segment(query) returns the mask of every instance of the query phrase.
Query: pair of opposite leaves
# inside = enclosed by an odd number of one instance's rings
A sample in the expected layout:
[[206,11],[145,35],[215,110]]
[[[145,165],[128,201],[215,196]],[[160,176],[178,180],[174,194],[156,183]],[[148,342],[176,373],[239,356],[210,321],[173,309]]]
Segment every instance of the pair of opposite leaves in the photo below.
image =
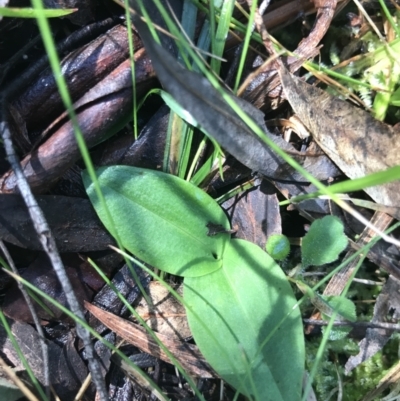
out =
[[191,184],[177,177],[160,172],[125,166],[114,166],[97,170],[99,183],[105,199],[105,206],[101,203],[87,174],[83,176],[88,195],[104,225],[114,235],[118,235],[124,247],[145,262],[166,272],[184,277],[184,299],[190,328],[200,350],[210,364],[221,377],[242,393],[257,400],[283,401],[300,399],[304,364],[304,342],[301,318],[298,308],[292,310],[296,300],[283,272],[271,257],[254,244],[243,240],[231,239],[229,234],[223,232],[213,235],[208,232],[211,223],[229,232],[230,225],[225,213],[208,194]]

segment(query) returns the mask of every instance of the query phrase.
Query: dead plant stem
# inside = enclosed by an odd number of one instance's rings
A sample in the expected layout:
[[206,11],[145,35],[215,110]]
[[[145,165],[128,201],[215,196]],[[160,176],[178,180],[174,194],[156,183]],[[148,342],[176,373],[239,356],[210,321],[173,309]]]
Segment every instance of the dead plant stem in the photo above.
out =
[[[2,137],[7,158],[15,175],[20,193],[27,207],[33,223],[36,232],[44,250],[47,254],[62,287],[71,310],[80,320],[85,321],[83,312],[76,297],[70,281],[67,275],[55,242],[55,239],[25,177],[18,157],[15,152],[13,145],[9,128],[5,116],[4,108],[5,104],[4,95],[0,100],[1,107],[0,112],[0,133]],[[107,390],[101,372],[101,368],[92,344],[89,331],[79,324],[77,324],[77,334],[82,340],[84,345],[90,371],[101,401],[108,400]]]

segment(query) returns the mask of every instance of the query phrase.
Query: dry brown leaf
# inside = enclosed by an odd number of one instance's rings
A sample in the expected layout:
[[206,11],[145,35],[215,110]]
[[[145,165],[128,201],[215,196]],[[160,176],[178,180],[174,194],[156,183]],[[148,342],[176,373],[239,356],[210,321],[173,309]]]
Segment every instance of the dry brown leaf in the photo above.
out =
[[[147,333],[145,329],[138,325],[130,322],[103,310],[85,301],[85,307],[100,321],[111,330],[128,342],[146,352],[169,363],[173,363],[167,355],[159,346],[151,336]],[[172,340],[167,336],[161,334],[155,333],[165,346],[174,356],[188,373],[199,377],[208,378],[216,377],[216,375],[200,353],[196,346],[180,341]]]
[[[280,73],[282,83],[288,100],[294,110],[298,116],[312,133],[315,140],[324,151],[341,170],[350,178],[355,179],[393,167],[399,164],[400,142],[397,138],[398,134],[394,128],[375,119],[368,113],[319,89],[308,84],[291,74],[282,67]],[[390,183],[364,189],[375,202],[389,206],[398,206],[400,202],[400,181],[395,181]]]
[[268,237],[273,234],[282,234],[282,223],[279,206],[279,202],[275,189],[272,184],[267,181],[262,181],[261,185],[230,199],[222,204],[231,222],[232,227],[237,227],[237,231],[234,238],[240,238],[255,243],[264,249]]
[[[181,303],[175,299],[175,298],[164,285],[157,281],[150,282],[148,292],[153,303],[152,307],[147,304],[146,300],[142,298],[135,310],[146,322],[151,328],[161,334],[162,334],[179,339],[191,337],[191,334],[187,320],[185,309]],[[175,288],[179,295],[183,296],[183,288],[181,284],[179,287]]]

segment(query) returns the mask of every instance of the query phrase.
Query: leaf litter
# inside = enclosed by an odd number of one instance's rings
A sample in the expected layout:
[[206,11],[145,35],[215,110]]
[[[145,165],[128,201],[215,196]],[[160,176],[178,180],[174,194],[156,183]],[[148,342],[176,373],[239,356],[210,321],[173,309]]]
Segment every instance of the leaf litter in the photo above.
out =
[[[280,71],[282,84],[289,102],[298,116],[310,131],[318,144],[337,166],[351,179],[359,178],[397,166],[399,162],[400,142],[397,138],[399,134],[395,128],[373,118],[371,114],[335,97],[320,89],[310,85],[286,71],[283,67]],[[400,203],[400,180],[373,187],[366,188],[365,191],[378,203],[388,206],[398,207]]]
[[[227,125],[229,133],[223,132],[226,139],[226,141],[222,142],[226,150],[230,152],[234,155],[241,161],[248,166],[254,171],[264,171],[266,175],[271,174],[271,177],[276,179],[293,178],[299,179],[301,177],[294,172],[284,167],[280,170],[279,169],[283,162],[271,152],[266,150],[265,146],[258,141],[253,139],[251,133],[247,132],[241,125],[240,119],[236,119],[231,125]],[[371,148],[380,145],[378,153],[384,153],[385,145],[389,141],[391,132],[393,139],[394,133],[390,130],[382,130],[378,137],[382,134],[384,138],[383,142],[375,141],[375,146],[372,142],[371,146],[366,146],[358,136],[358,130],[357,134],[349,135],[352,139],[347,138],[347,142],[341,139],[339,141],[341,146],[343,141],[343,148],[346,148],[346,142],[349,149],[355,137],[358,147],[356,148],[362,151],[364,158],[359,161],[357,158],[357,165],[355,166],[351,165],[350,167],[344,164],[343,167],[339,162],[334,159],[334,156],[329,154],[321,144],[321,146],[340,169],[351,178],[354,171],[362,176],[366,174],[360,166],[363,160],[368,160],[370,156]],[[282,148],[291,151],[295,150],[291,146],[280,141],[280,138],[274,136],[264,127],[264,118],[261,112],[260,112],[249,104],[244,102],[240,99],[232,97],[258,124],[270,138],[280,145]],[[315,175],[318,173],[320,178],[327,178],[338,175],[338,172],[333,164],[329,162],[329,159],[324,156],[320,160],[324,160],[321,165],[325,166],[325,170],[318,169],[318,165],[315,158],[307,160],[309,164],[308,166],[310,171]],[[219,102],[218,96],[213,98],[214,92],[211,92],[211,97],[213,100],[217,100],[216,106],[222,106],[223,113],[221,114],[217,107],[211,108],[213,118],[211,121],[215,121],[219,118],[221,122],[220,127],[235,118],[231,110],[229,109],[224,109],[226,106]],[[184,76],[200,91],[205,100],[213,89],[205,81],[201,82],[198,76],[188,74]],[[329,131],[325,130],[331,134],[332,129],[338,122],[334,119],[329,119],[325,118],[326,121],[320,126],[318,122],[312,121],[311,128],[316,127],[324,130],[328,125]],[[342,112],[344,116],[340,120],[347,121],[350,117],[352,115],[353,109],[348,103],[343,102],[342,108],[336,105],[337,109]],[[314,113],[315,109],[318,105],[319,100],[315,101],[314,94],[312,91],[306,93],[308,102],[309,114]],[[257,242],[257,236],[260,235],[260,243],[263,243],[265,239],[265,231],[261,234],[251,231],[243,234],[253,238],[253,242]],[[372,118],[364,123],[363,127],[371,132],[376,132],[377,123],[376,125]],[[377,190],[378,194],[383,191],[382,197],[379,202],[387,205],[387,203],[381,201],[382,199],[386,201],[390,196],[391,191],[395,191],[395,189],[386,190],[386,187],[384,191]],[[372,161],[372,168],[376,167],[380,168],[383,164],[385,167],[385,163],[380,158],[377,162],[374,158]],[[307,162],[305,156],[297,157],[295,158],[303,165],[307,166]],[[318,109],[316,115],[308,116],[311,121],[313,117],[320,119],[323,110]],[[328,100],[323,100],[327,106],[325,109],[330,111],[331,100],[336,100],[332,97]],[[157,56],[152,61],[156,63],[165,55],[160,51]],[[340,153],[340,155],[348,164],[352,164],[348,161],[352,158],[348,155],[347,158],[341,154],[337,149],[335,153]],[[211,110],[198,105],[198,108],[206,115]],[[266,158],[274,160],[267,167],[264,163]],[[251,219],[253,215],[256,215],[256,211],[249,210],[249,218]],[[277,200],[273,199],[272,203],[275,211],[277,207]],[[349,129],[361,128],[357,124],[351,125]],[[250,209],[255,207],[256,203],[263,201],[261,197],[254,205],[250,205]],[[183,92],[182,88],[185,84],[184,79],[181,83],[181,88],[177,88]],[[240,128],[231,130],[229,129],[235,125]],[[280,226],[279,221],[276,221],[276,226],[278,230]],[[345,112],[347,106],[349,113],[349,117]],[[233,144],[237,139],[239,146]],[[378,202],[378,201],[374,196],[370,194],[372,198]],[[212,134],[218,130],[208,132]],[[306,111],[303,111],[304,115],[307,115]],[[301,118],[306,122],[308,119]],[[354,108],[354,110],[362,111],[361,110]],[[257,216],[258,219],[263,217],[261,216]],[[225,140],[221,136],[221,141]],[[323,138],[319,140],[323,143]],[[394,148],[389,146],[388,149]],[[214,134],[218,136],[218,132]],[[358,112],[356,113],[358,118]],[[260,150],[257,148],[263,148]],[[277,220],[281,220],[278,217]],[[243,149],[238,149],[240,147]]]

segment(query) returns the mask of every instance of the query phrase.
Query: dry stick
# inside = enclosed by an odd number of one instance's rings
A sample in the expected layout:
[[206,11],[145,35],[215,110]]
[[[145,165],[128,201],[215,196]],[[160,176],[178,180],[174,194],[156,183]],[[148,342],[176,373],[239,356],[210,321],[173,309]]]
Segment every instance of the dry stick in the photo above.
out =
[[90,384],[92,379],[91,376],[91,374],[89,373],[83,382],[78,392],[74,398],[74,401],[82,400],[84,395]]
[[[376,253],[370,249],[367,256],[370,261],[374,263],[389,274],[400,280],[400,271],[399,267],[395,264],[394,260],[391,259],[385,255]],[[353,242],[353,241],[349,239],[349,243],[352,249],[359,252],[363,245],[360,246],[357,242]],[[358,279],[353,279],[354,282]]]
[[[265,26],[264,22],[262,18],[260,8],[256,7],[254,18],[253,26],[256,26],[264,45],[266,49],[271,55],[275,55],[276,53],[271,40]],[[250,9],[254,0],[253,0],[247,0],[247,2]]]
[[[44,250],[48,256],[64,292],[71,311],[82,321],[86,321],[82,310],[76,297],[69,279],[67,275],[56,246],[55,240],[41,209],[36,201],[25,177],[12,143],[10,131],[5,117],[4,108],[5,101],[4,96],[0,98],[0,131],[7,157],[17,180],[17,185],[26,205],[38,236]],[[92,344],[89,331],[83,327],[80,323],[77,323],[76,330],[84,345],[90,371],[100,399],[102,401],[108,400],[107,392],[104,381],[102,377],[100,365]]]
[[[349,0],[321,0],[317,2],[317,0],[295,0],[290,10],[283,12],[283,15],[288,15],[287,11],[291,12],[297,9],[307,11],[306,13],[311,12],[310,7],[314,3],[317,12],[316,21],[310,34],[300,42],[294,52],[288,54],[289,56],[286,61],[287,65],[291,72],[298,70],[302,65],[304,60],[314,57],[318,54],[319,49],[318,45],[322,38],[325,34],[335,13],[342,5],[346,4]],[[251,100],[252,104],[260,107],[265,103],[263,99],[268,96],[270,99],[276,99],[281,97],[281,86],[278,75],[273,73],[273,69],[268,69],[267,86],[261,90],[261,85],[257,85],[257,88],[253,88],[250,93],[246,95],[246,99]],[[268,18],[265,18],[257,23],[257,28],[264,41],[264,45],[266,45],[261,28],[267,33]],[[266,47],[270,54],[275,54],[273,47]],[[291,7],[289,4],[285,4],[283,8]],[[299,13],[295,12],[294,16],[298,17]],[[253,0],[247,0],[249,4]],[[337,8],[337,3],[341,4]],[[268,17],[269,13],[265,15]],[[264,86],[266,85],[264,80]]]
[[[333,326],[337,327],[348,326],[355,328],[374,328],[390,330],[396,331],[400,331],[400,324],[389,323],[383,322],[358,322],[342,321],[340,322],[338,321],[333,323]],[[329,321],[323,320],[303,319],[303,323],[318,326],[327,326],[329,323]]]
[[[49,360],[48,348],[44,333],[35,309],[31,299],[28,293],[24,287],[21,282],[17,281],[17,285],[23,296],[30,312],[40,339],[41,349],[42,351],[43,365],[44,383],[46,395],[49,400],[51,399],[50,390]],[[2,250],[11,269],[17,276],[19,273],[10,254],[9,253],[7,248],[2,240],[0,240],[0,249]]]

